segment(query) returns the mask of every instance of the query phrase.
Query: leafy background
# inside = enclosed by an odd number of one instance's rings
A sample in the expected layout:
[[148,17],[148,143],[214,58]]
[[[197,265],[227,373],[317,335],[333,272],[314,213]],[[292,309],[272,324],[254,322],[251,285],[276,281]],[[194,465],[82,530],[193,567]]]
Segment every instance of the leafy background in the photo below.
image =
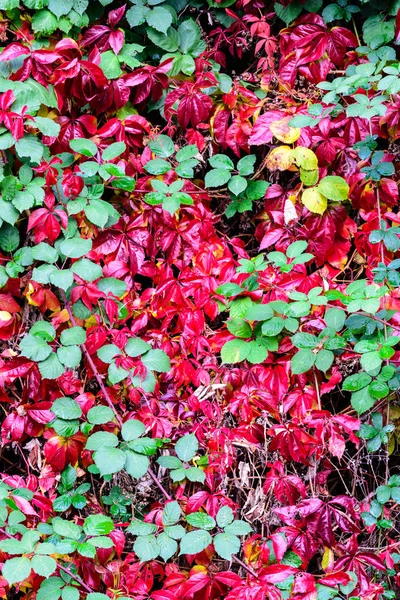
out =
[[1,464],[0,505],[1,597],[46,600],[98,600],[134,598],[140,600],[391,600],[399,595],[400,414],[399,319],[400,257],[398,175],[400,124],[399,1],[245,0],[137,0],[124,3],[112,0],[0,0],[0,336]]

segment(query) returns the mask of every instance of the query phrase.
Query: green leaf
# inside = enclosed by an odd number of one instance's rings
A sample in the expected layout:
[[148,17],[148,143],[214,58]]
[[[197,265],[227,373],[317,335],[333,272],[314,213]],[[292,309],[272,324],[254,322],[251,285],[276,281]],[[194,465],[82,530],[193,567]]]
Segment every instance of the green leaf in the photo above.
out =
[[176,552],[178,548],[177,542],[173,539],[164,531],[158,536],[157,540],[158,554],[162,557],[164,561],[166,561],[173,556]]
[[53,557],[48,556],[34,555],[31,560],[31,566],[34,571],[39,575],[43,577],[48,577],[57,569],[57,564]]
[[169,372],[171,368],[170,360],[167,354],[163,351],[159,349],[151,349],[141,356],[141,359],[143,363],[148,369],[163,373],[165,372]]
[[136,439],[140,437],[145,431],[145,425],[141,422],[137,420],[132,419],[123,423],[121,432],[122,436],[125,441],[131,441]]
[[[110,80],[115,79],[122,75],[122,71],[120,67],[120,63],[118,57],[112,50],[109,50],[100,54],[101,60],[99,65],[103,72],[106,78]],[[104,160],[111,160],[105,158],[103,157]]]
[[79,346],[70,345],[65,347],[59,347],[57,350],[57,356],[59,360],[65,367],[72,368],[77,368],[80,363],[82,359],[82,352]]
[[194,434],[190,434],[184,436],[178,440],[175,446],[175,450],[178,456],[182,461],[186,462],[190,460],[194,457],[198,450],[198,440]]
[[246,156],[238,161],[237,165],[237,169],[239,173],[239,175],[244,176],[248,176],[252,174],[253,174],[254,170],[255,160],[256,162],[256,156],[252,154],[253,155],[250,155]]
[[206,188],[213,188],[220,187],[227,183],[231,179],[231,175],[230,171],[225,168],[218,168],[210,171],[206,174],[205,179],[205,184]]
[[21,351],[21,355],[26,357],[37,362],[45,360],[52,352],[52,350],[45,340],[40,337],[27,334],[27,336],[22,339],[19,345]]
[[112,448],[118,446],[118,439],[116,435],[106,431],[98,431],[91,435],[88,439],[86,443],[86,449],[91,450],[99,450],[103,448]]
[[206,43],[202,40],[200,27],[191,19],[187,19],[179,25],[178,30],[179,48],[183,54],[189,54],[194,57],[200,56],[199,55],[206,50]]
[[30,159],[30,162],[39,163],[43,155],[44,150],[44,146],[42,142],[35,136],[30,134],[25,134],[24,137],[17,141],[15,145],[15,149],[20,157],[26,157]]
[[361,372],[351,376],[347,377],[343,382],[342,386],[343,390],[350,391],[357,391],[362,389],[369,385],[372,380],[371,376],[366,373]]
[[106,364],[110,364],[116,356],[121,354],[122,352],[119,347],[114,344],[106,344],[98,349],[97,352],[98,357]]
[[331,200],[336,201],[342,201],[348,199],[349,190],[349,186],[346,181],[342,177],[336,176],[325,176],[320,182],[317,187],[319,193]]
[[84,344],[86,340],[86,332],[81,326],[75,326],[70,328],[63,330],[60,337],[61,344],[65,346],[78,345]]
[[272,337],[267,340],[253,340],[248,343],[249,351],[247,358],[248,362],[255,364],[260,364],[264,362],[268,355],[268,350],[275,351],[278,349],[278,344],[275,338]]
[[301,2],[298,0],[292,0],[288,5],[284,6],[278,3],[274,3],[274,9],[277,16],[284,21],[286,25],[288,25],[297,18],[302,11],[303,7]]
[[133,550],[139,558],[140,562],[144,562],[149,561],[155,559],[158,555],[159,550],[155,536],[150,535],[148,536],[141,536],[137,538],[133,546]]
[[360,390],[353,393],[351,399],[351,403],[353,407],[357,412],[360,415],[371,409],[374,405],[376,401],[369,393],[368,388],[364,388]]
[[286,252],[287,257],[291,258],[295,258],[299,256],[307,249],[308,243],[308,242],[304,240],[300,240],[290,244],[287,249]]
[[235,339],[229,341],[225,343],[221,350],[221,354],[222,362],[226,364],[230,364],[242,361],[246,359],[250,351],[250,348],[248,343],[241,339]]
[[178,48],[178,33],[173,27],[169,27],[166,33],[159,32],[155,29],[151,27],[147,27],[146,30],[147,35],[152,42],[167,52],[175,52]]
[[107,535],[114,530],[114,526],[113,522],[111,518],[105,515],[101,514],[93,514],[86,518],[83,525],[83,529],[87,536],[96,536]]
[[79,404],[74,400],[65,396],[54,401],[51,408],[51,412],[61,419],[67,419],[65,420],[74,419],[79,419],[82,415],[82,410]]
[[6,560],[3,565],[2,571],[2,575],[7,581],[11,585],[15,583],[21,582],[28,578],[30,574],[31,570],[31,563],[29,559],[25,557],[18,557],[12,559]]
[[183,466],[182,463],[177,457],[168,455],[164,455],[159,457],[156,462],[161,466],[164,468],[173,469],[181,468]]
[[74,5],[74,0],[49,0],[48,7],[51,12],[58,18],[69,13],[72,9]]
[[329,308],[325,314],[324,319],[328,327],[331,327],[336,332],[340,331],[343,327],[346,319],[346,315],[345,311],[339,309],[333,308]]
[[214,547],[219,556],[227,560],[231,560],[233,554],[237,554],[240,550],[240,542],[239,538],[234,535],[224,532],[216,535],[213,540]]
[[136,357],[140,356],[146,352],[151,349],[151,345],[139,338],[130,338],[127,343],[125,347],[125,352],[131,357]]
[[166,34],[168,29],[172,23],[172,15],[169,11],[162,7],[156,7],[149,12],[146,16],[146,20],[149,26],[159,32]]
[[78,525],[71,521],[65,520],[60,517],[54,517],[52,521],[52,525],[54,532],[62,537],[70,538],[74,540],[78,540],[80,538],[82,531]]
[[360,361],[361,365],[367,373],[373,376],[377,375],[380,369],[382,362],[381,358],[378,351],[370,351],[372,352],[367,352],[361,356]]
[[175,525],[179,521],[181,514],[181,509],[179,504],[176,500],[165,504],[165,506],[162,515],[162,523],[164,526]]
[[20,237],[18,229],[8,223],[3,223],[0,229],[0,248],[5,252],[10,253],[15,251],[19,247],[20,241]]
[[145,475],[149,467],[150,463],[148,457],[143,454],[136,453],[130,450],[125,451],[126,456],[126,460],[125,469],[127,473],[136,479],[139,479]]
[[76,237],[63,240],[60,245],[60,250],[66,257],[73,258],[80,258],[91,251],[92,247],[92,240],[79,237]]
[[234,519],[233,511],[232,510],[229,506],[225,505],[226,506],[221,507],[218,512],[216,517],[217,523],[220,528],[224,528],[232,523]]
[[51,273],[49,277],[50,283],[66,291],[72,286],[74,280],[73,273],[69,270],[57,270]]
[[127,530],[130,533],[134,535],[147,536],[157,532],[157,526],[151,523],[144,522],[137,519],[134,519],[129,526]]
[[72,265],[70,270],[75,274],[82,278],[85,281],[91,282],[103,276],[102,267],[85,258],[83,258]]
[[109,407],[105,406],[97,406],[90,409],[87,414],[87,418],[89,423],[97,425],[100,424],[105,424],[112,421],[114,417],[114,412]]
[[236,318],[237,319],[232,319],[227,322],[227,327],[229,332],[238,337],[243,338],[247,338],[251,337],[252,333],[252,329],[248,323],[242,319]]
[[116,142],[111,144],[103,151],[102,155],[102,159],[105,161],[109,161],[114,159],[118,157],[125,152],[126,148],[126,144],[123,142]]
[[213,541],[211,535],[207,531],[203,530],[197,530],[187,533],[182,539],[180,545],[180,555],[186,554],[191,555],[196,554],[202,551],[210,545]]
[[243,177],[239,175],[235,175],[233,176],[232,176],[228,183],[228,188],[233,194],[237,196],[243,192],[247,187],[247,180]]
[[45,242],[41,242],[32,248],[32,255],[33,259],[48,263],[55,263],[58,259],[58,254],[57,250]]
[[174,144],[172,140],[169,136],[163,135],[158,135],[153,139],[149,141],[148,145],[152,152],[158,156],[163,159],[168,158],[174,154],[175,150]]
[[160,158],[156,158],[158,159],[153,159],[148,161],[144,166],[145,170],[149,173],[153,175],[159,175],[164,174],[171,170],[171,164],[165,160]]
[[83,138],[77,138],[69,141],[70,146],[73,151],[88,157],[96,156],[98,149],[95,143],[91,140]]
[[60,125],[52,119],[37,116],[34,118],[34,122],[40,132],[47,136],[52,137],[57,137],[60,131]]
[[126,455],[124,451],[116,448],[106,447],[108,448],[101,449],[94,452],[93,457],[94,461],[100,472],[101,476],[112,474],[121,471],[124,467],[126,459]]
[[62,600],[79,600],[79,590],[76,588],[71,586],[67,586],[63,588],[61,598],[62,596]]
[[323,349],[318,352],[316,357],[315,364],[316,368],[321,371],[325,372],[329,370],[334,360],[334,355],[332,351]]
[[293,356],[291,363],[292,374],[301,374],[306,372],[311,369],[315,362],[316,356],[311,349],[302,349]]
[[254,304],[244,313],[244,318],[250,321],[261,321],[272,318],[274,313],[272,308],[267,304]]
[[194,527],[202,529],[209,530],[213,529],[216,525],[215,519],[206,513],[202,512],[197,512],[186,515],[186,521]]
[[224,528],[225,533],[228,533],[234,535],[242,536],[247,534],[251,532],[252,531],[252,527],[246,522],[242,520],[235,520]]

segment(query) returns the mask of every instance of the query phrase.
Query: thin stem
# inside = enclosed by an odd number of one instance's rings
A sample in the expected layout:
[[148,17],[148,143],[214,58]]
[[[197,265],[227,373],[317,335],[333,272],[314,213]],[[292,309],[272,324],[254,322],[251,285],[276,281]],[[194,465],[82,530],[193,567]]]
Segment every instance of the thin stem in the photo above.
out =
[[[123,423],[116,409],[100,375],[89,352],[86,347],[84,343],[81,346],[81,347],[90,366],[106,401],[113,412],[118,423],[121,428]],[[77,324],[70,305],[68,301],[64,291],[60,289],[60,294],[62,298],[69,315],[71,322],[73,326],[77,326]]]
[[235,556],[233,556],[233,561],[240,565],[242,567],[250,574],[254,577],[257,578],[257,573],[251,567],[247,565],[237,557]]
[[[113,412],[120,427],[122,428],[123,423],[116,409],[99,373],[93,360],[84,343],[81,346],[81,347],[90,366],[106,401]],[[77,324],[70,305],[64,291],[60,289],[60,294],[62,298],[69,315],[72,325],[76,326]],[[171,500],[171,497],[160,482],[155,474],[149,466],[148,473],[154,482],[168,500]]]
[[148,471],[148,472],[153,481],[161,491],[165,497],[169,500],[171,500],[171,497],[165,489],[155,474],[149,466]]

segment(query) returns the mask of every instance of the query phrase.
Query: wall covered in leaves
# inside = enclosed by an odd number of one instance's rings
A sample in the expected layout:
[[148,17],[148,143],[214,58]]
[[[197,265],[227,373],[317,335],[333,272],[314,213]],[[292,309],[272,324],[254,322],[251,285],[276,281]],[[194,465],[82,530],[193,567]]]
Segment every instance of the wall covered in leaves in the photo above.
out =
[[400,221],[398,185],[400,161],[400,0],[281,0],[11,0],[0,0],[0,597],[15,600],[392,600],[400,597],[400,561]]

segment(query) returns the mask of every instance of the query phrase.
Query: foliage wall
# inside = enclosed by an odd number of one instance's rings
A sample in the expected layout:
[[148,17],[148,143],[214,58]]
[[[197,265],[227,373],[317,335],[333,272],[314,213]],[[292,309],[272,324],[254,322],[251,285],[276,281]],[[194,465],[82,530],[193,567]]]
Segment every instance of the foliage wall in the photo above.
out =
[[398,184],[400,121],[400,0],[301,0],[274,2],[263,0],[11,0],[0,0],[0,376],[1,432],[0,533],[1,597],[29,600],[387,600],[399,598],[400,410],[400,222]]

